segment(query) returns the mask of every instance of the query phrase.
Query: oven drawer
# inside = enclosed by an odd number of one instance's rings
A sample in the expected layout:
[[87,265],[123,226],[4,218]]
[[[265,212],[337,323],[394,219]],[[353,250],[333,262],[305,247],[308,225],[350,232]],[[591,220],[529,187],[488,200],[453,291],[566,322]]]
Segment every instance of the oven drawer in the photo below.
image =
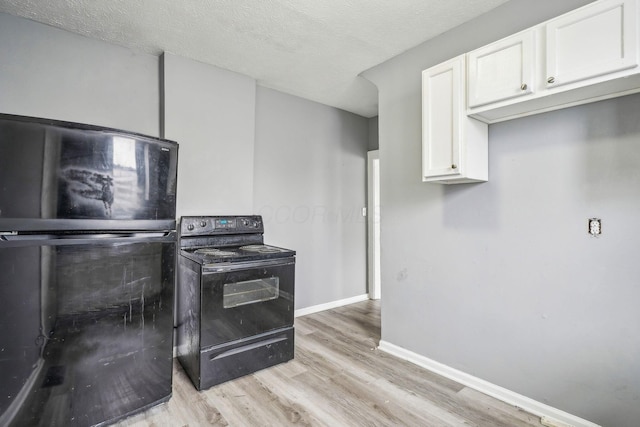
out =
[[244,339],[202,350],[200,354],[200,378],[198,389],[203,390],[226,381],[243,376],[274,365],[293,359],[294,355],[294,327],[289,327]]

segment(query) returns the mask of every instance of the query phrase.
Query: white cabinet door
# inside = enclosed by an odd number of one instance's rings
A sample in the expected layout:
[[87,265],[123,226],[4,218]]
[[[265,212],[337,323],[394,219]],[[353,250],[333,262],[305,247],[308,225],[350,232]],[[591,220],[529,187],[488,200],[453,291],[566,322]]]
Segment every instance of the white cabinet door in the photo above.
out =
[[445,183],[487,181],[487,125],[466,116],[464,106],[465,86],[465,55],[458,57],[423,71],[422,76],[423,132],[422,148],[423,152],[423,181],[434,181]]
[[456,175],[460,164],[459,141],[460,135],[458,131],[460,116],[459,112],[462,108],[463,89],[462,84],[464,59],[459,57],[423,71],[423,87],[423,178]]
[[602,0],[561,16],[546,23],[546,77],[548,88],[588,79],[638,66],[637,5],[635,0]]
[[534,79],[534,62],[535,34],[533,29],[514,35],[478,49],[467,54],[469,76],[468,81],[468,109],[529,94],[533,92],[535,84]]

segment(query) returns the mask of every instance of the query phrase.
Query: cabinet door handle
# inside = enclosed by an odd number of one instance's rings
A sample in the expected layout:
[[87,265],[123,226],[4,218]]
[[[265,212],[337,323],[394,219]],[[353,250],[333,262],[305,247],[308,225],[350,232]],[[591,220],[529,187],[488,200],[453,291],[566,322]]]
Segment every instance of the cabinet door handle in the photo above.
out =
[[526,83],[523,83],[520,88],[524,91],[527,90],[528,87]]
[[452,164],[451,167],[453,169],[457,169],[457,165],[456,164]]
[[553,77],[549,77],[547,80],[548,83],[551,84],[555,82],[555,78]]

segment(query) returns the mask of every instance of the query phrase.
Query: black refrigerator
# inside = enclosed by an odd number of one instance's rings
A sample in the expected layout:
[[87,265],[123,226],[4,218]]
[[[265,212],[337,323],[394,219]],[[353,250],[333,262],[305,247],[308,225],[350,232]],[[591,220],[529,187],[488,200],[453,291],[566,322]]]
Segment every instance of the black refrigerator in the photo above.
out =
[[168,400],[171,396],[172,374],[174,286],[176,246],[175,218],[178,145],[174,142],[107,128],[34,118],[0,114],[0,426],[81,426],[104,425]]

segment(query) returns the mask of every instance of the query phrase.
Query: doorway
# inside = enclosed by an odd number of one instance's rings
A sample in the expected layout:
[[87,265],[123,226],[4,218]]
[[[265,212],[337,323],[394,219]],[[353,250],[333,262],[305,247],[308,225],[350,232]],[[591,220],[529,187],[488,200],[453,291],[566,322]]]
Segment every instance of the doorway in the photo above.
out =
[[367,166],[368,174],[367,182],[368,194],[367,209],[368,213],[367,217],[368,229],[368,293],[370,299],[377,300],[381,298],[380,257],[380,173],[379,150],[369,151],[367,156],[368,162]]

